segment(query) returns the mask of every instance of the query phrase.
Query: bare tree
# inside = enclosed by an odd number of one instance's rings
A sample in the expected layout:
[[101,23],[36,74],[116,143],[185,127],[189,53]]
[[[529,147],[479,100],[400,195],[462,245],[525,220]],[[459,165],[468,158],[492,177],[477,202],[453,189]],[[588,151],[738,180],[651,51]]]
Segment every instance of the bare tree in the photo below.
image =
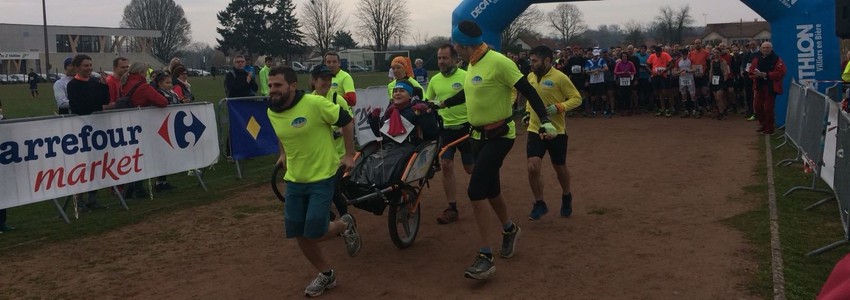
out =
[[661,8],[653,26],[656,36],[659,42],[670,43],[678,43],[682,41],[684,31],[689,26],[694,23],[694,20],[690,13],[690,5],[686,5],[676,10],[669,6],[665,6]]
[[554,30],[559,37],[565,44],[569,44],[573,42],[573,40],[587,30],[587,27],[583,19],[583,14],[574,4],[562,3],[557,6],[554,10],[548,13],[548,18]]
[[624,24],[624,33],[625,35],[624,42],[628,44],[633,45],[636,47],[644,43],[644,26],[638,22],[633,19],[631,19]]
[[408,31],[406,1],[402,0],[360,0],[356,6],[355,16],[361,21],[357,26],[360,35],[367,39],[375,51],[386,51],[389,44],[392,38],[403,36]]
[[335,34],[339,31],[341,31],[347,22],[347,18],[343,19],[342,11],[340,8],[340,1],[334,0],[312,0],[305,3],[301,12],[304,16],[300,19],[303,23],[304,32],[306,37],[311,40],[320,53],[325,53],[331,48]]
[[185,16],[184,9],[173,0],[131,0],[129,4],[124,8],[123,17],[120,26],[129,28],[138,29],[156,30],[162,33],[161,37],[153,39],[153,45],[152,54],[163,61],[168,61],[181,49],[187,46],[191,40],[191,27]]
[[543,12],[535,7],[530,7],[521,14],[509,25],[504,29],[501,35],[502,49],[507,50],[513,48],[517,43],[521,36],[525,35],[540,36],[536,29],[540,24],[540,23],[544,15]]

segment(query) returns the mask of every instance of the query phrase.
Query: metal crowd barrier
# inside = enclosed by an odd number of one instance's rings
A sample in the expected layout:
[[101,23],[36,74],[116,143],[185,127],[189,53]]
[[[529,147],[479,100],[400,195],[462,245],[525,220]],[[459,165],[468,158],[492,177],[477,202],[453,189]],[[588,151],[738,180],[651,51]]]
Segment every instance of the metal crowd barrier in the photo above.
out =
[[[796,191],[805,190],[817,192],[829,193],[829,190],[817,188],[816,185],[823,166],[824,143],[823,142],[826,129],[828,125],[829,103],[830,99],[825,95],[797,84],[792,84],[789,93],[789,111],[788,118],[790,122],[786,128],[785,138],[795,145],[799,155],[793,160],[785,160],[780,163],[785,163],[801,161],[812,169],[810,185],[806,186],[795,186],[786,191],[783,196],[788,196]],[[800,95],[793,100],[792,95]],[[797,107],[791,107],[796,101]]]
[[784,141],[774,149],[778,149],[785,145],[789,144],[794,147],[797,153],[794,159],[786,159],[779,162],[776,166],[786,166],[795,163],[802,162],[802,153],[799,148],[799,144],[802,134],[801,125],[802,117],[801,112],[803,105],[803,99],[808,89],[797,83],[792,81],[789,90],[788,102],[785,126],[783,134]]

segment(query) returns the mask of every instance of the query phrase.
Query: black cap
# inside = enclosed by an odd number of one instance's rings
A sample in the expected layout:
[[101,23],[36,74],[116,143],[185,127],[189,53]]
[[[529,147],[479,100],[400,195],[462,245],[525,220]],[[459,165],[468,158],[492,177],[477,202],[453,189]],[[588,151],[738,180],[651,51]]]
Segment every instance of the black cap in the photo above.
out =
[[328,67],[324,64],[318,64],[312,68],[311,73],[312,76],[317,77],[324,75],[334,77],[334,75]]

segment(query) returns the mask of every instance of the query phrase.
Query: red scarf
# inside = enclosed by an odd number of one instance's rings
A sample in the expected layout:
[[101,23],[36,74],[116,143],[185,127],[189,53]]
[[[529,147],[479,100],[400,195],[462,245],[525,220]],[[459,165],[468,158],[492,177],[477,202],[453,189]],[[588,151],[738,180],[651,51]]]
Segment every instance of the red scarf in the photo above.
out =
[[407,131],[405,127],[401,118],[400,111],[399,113],[400,108],[395,105],[391,105],[388,109],[387,113],[390,115],[388,119],[389,123],[388,134],[393,137],[405,134]]

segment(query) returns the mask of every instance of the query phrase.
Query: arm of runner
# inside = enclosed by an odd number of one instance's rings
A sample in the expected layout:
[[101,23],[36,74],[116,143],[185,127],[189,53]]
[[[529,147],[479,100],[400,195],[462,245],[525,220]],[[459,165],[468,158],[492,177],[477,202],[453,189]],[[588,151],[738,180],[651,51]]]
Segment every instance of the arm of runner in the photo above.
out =
[[565,101],[554,104],[558,107],[559,112],[562,113],[573,110],[578,107],[582,104],[582,97],[577,88],[573,85],[571,81],[567,80],[562,84],[560,84],[563,93],[566,97]]
[[464,104],[466,100],[465,96],[465,92],[466,91],[462,90],[461,91],[445,100],[440,103],[440,107],[443,108],[451,107],[456,106],[462,104]]
[[348,92],[343,95],[342,96],[350,107],[352,107],[356,105],[357,100],[356,93],[354,92]]
[[546,107],[542,99],[534,88],[528,81],[525,77],[523,77],[515,83],[514,87],[518,90],[517,91],[525,97],[532,108],[539,118],[541,123],[541,124],[549,122],[548,116],[547,112]]

